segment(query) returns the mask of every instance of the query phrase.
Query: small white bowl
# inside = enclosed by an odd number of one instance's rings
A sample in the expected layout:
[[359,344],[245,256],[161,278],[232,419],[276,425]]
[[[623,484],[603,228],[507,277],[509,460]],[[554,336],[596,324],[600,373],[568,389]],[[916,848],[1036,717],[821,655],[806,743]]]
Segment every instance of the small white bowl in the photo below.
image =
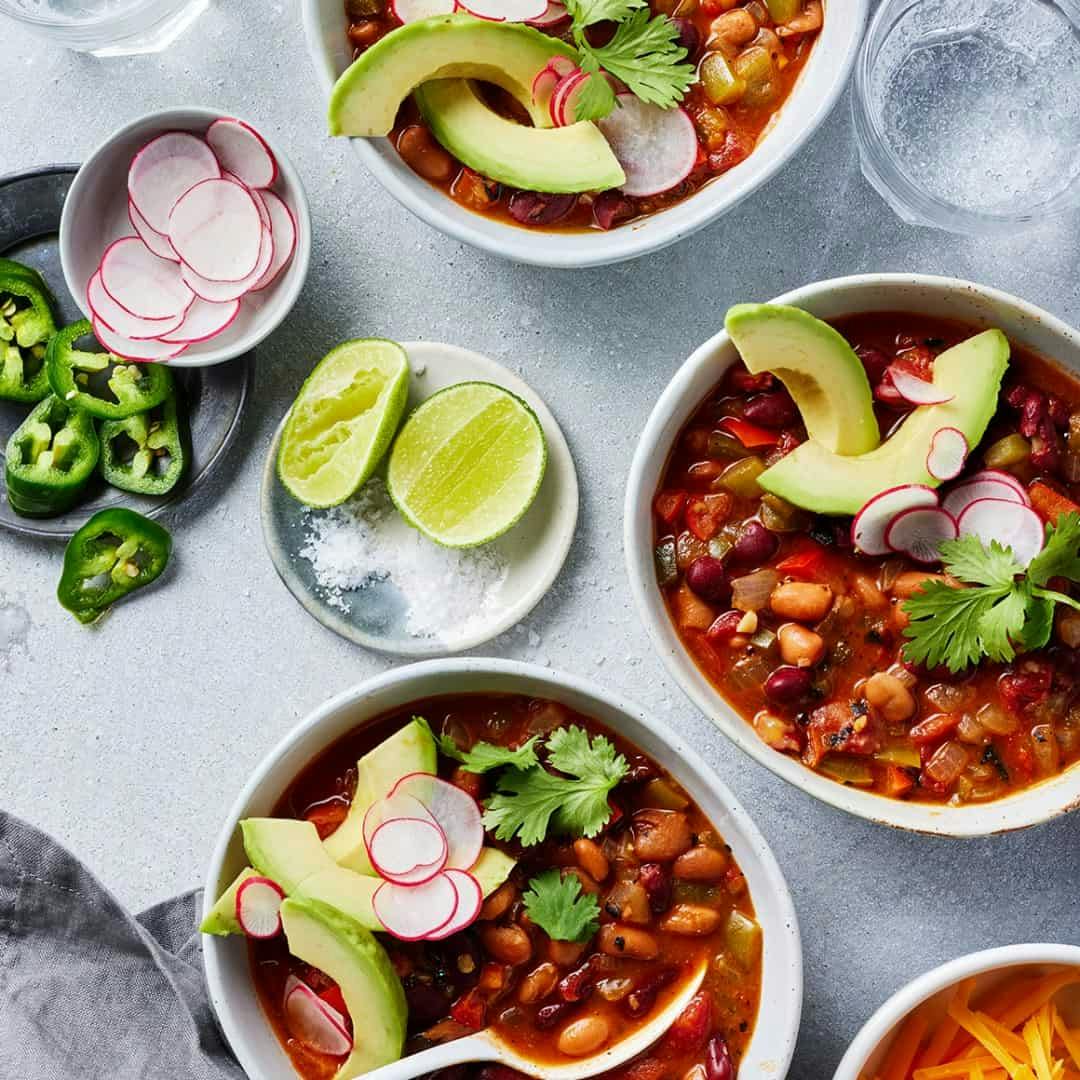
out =
[[[1063,965],[1080,966],[1080,947],[1061,944],[1019,944],[986,950],[963,956],[942,965],[912,981],[887,1000],[862,1027],[838,1066],[832,1080],[865,1080],[878,1074],[882,1061],[901,1025],[915,1008],[925,1002],[931,1002],[944,1013],[952,988],[970,976],[976,979],[974,995],[989,989],[1008,975],[1022,974],[1036,976],[1050,967]],[[1067,1019],[1071,1026],[1080,1023],[1080,989],[1072,986],[1066,999]]]
[[[183,107],[147,114],[124,126],[104,140],[80,168],[65,200],[59,235],[61,262],[68,290],[88,319],[91,315],[86,298],[86,285],[96,269],[107,246],[118,237],[135,235],[128,214],[127,176],[130,163],[139,149],[156,136],[168,131],[188,131],[202,135],[213,120],[232,114],[203,108]],[[278,162],[279,176],[273,187],[293,212],[297,228],[297,244],[290,263],[270,287],[244,297],[233,325],[213,339],[192,345],[168,364],[173,367],[201,367],[221,363],[246,353],[271,334],[291,310],[307,275],[311,252],[311,228],[309,206],[299,175],[284,152],[270,139],[264,126],[245,120],[263,136]]]
[[[624,550],[634,600],[659,657],[690,699],[742,750],[793,785],[838,808],[866,819],[909,830],[948,836],[978,836],[1030,826],[1076,808],[1080,801],[1080,768],[1071,768],[1048,780],[997,801],[960,807],[889,799],[840,784],[802,765],[797,759],[769,748],[729,705],[701,672],[678,636],[656,582],[653,555],[654,538],[651,506],[678,434],[738,355],[723,329],[694,352],[663,391],[644,428],[631,465],[624,512]],[[909,274],[868,274],[817,282],[785,294],[772,302],[796,305],[825,320],[862,312],[908,311],[1003,330],[1013,342],[1080,374],[1080,333],[1051,314],[1004,292],[957,279]]]
[[[460,241],[514,261],[556,268],[580,268],[621,262],[669,246],[722,216],[772,177],[792,158],[829,114],[846,83],[854,63],[866,18],[869,0],[826,0],[825,23],[806,66],[768,133],[748,159],[706,185],[694,195],[658,213],[608,231],[558,232],[515,226],[471,212],[414,173],[386,138],[352,139],[360,159],[389,193],[429,224]],[[327,93],[353,57],[339,0],[303,0],[302,9],[308,44],[320,82]]]
[[[763,932],[762,991],[758,1022],[739,1071],[743,1080],[785,1077],[793,1053],[800,1021],[803,987],[802,948],[796,915],[786,882],[764,838],[733,795],[682,737],[638,707],[584,679],[519,662],[479,658],[433,660],[398,668],[345,691],[317,708],[267,755],[229,813],[210,862],[205,887],[206,910],[246,864],[237,826],[242,818],[270,814],[279,798],[301,770],[338,738],[368,720],[423,698],[458,693],[521,693],[556,700],[614,729],[646,752],[677,779],[722,834],[744,872]],[[297,1080],[294,1069],[262,1012],[251,978],[246,942],[241,938],[203,937],[204,964],[212,1005],[229,1044],[252,1080]]]

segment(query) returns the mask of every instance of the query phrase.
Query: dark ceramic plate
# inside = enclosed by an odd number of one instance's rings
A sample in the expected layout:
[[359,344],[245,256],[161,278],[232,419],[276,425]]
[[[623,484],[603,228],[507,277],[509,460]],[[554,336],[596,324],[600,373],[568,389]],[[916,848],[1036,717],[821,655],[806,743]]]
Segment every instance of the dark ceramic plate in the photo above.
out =
[[[110,506],[126,506],[154,519],[169,505],[187,496],[210,474],[233,441],[252,384],[254,351],[229,362],[206,368],[173,369],[187,412],[190,433],[190,463],[184,478],[167,496],[151,497],[122,492],[105,484],[98,476],[93,479],[78,506],[63,515],[47,519],[27,519],[14,514],[7,501],[2,467],[7,440],[29,411],[30,407],[0,400],[0,526],[27,535],[68,539],[95,513]],[[57,235],[64,200],[78,167],[73,165],[59,165],[0,178],[0,254],[36,268],[45,277],[58,302],[61,324],[67,324],[83,317],[66,288],[60,262]]]

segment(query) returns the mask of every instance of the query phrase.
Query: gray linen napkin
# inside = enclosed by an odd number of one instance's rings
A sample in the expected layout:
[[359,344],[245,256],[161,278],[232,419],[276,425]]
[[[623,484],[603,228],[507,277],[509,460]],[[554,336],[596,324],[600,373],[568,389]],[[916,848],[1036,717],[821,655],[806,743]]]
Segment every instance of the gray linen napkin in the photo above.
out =
[[137,916],[130,915],[78,860],[41,831],[0,810],[0,1080],[243,1080],[245,1074],[231,1057],[216,1028],[202,974],[200,939],[196,929],[200,894],[192,892],[155,906]]

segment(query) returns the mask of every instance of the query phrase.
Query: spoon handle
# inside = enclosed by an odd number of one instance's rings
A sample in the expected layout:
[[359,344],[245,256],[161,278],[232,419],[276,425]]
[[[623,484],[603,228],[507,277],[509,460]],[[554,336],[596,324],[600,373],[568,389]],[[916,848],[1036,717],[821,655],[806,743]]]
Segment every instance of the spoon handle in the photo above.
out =
[[364,1074],[364,1080],[412,1080],[443,1068],[466,1063],[497,1060],[500,1055],[483,1031],[473,1035],[442,1044],[412,1055]]

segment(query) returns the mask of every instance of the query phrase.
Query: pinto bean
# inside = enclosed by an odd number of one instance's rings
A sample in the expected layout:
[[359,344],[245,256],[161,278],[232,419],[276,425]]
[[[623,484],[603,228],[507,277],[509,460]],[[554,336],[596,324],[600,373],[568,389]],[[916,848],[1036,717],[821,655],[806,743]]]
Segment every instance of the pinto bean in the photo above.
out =
[[568,967],[577,963],[585,951],[587,943],[564,942],[552,940],[548,942],[547,955],[552,962],[561,967]]
[[676,904],[660,923],[661,929],[667,932],[687,936],[702,936],[712,933],[719,927],[721,919],[720,912],[712,908],[691,904]]
[[909,689],[896,676],[883,672],[877,672],[868,679],[863,688],[863,693],[866,700],[882,717],[888,723],[900,723],[912,717],[916,710],[916,702]]
[[609,862],[599,845],[592,840],[585,838],[580,838],[574,842],[573,846],[578,865],[597,882],[601,882],[606,879],[610,871]]
[[805,623],[815,623],[824,617],[832,606],[833,598],[833,591],[828,585],[794,581],[779,584],[774,588],[770,597],[770,606],[773,612],[782,617]]
[[656,809],[646,809],[637,812],[633,819],[633,828],[635,851],[642,862],[668,862],[673,860],[691,847],[692,835],[687,815],[677,811],[667,811]]
[[526,932],[517,926],[494,926],[484,928],[480,935],[484,947],[496,960],[511,966],[517,966],[528,961],[532,954],[532,944]]
[[715,881],[723,876],[729,866],[729,859],[723,851],[703,845],[698,845],[676,859],[672,869],[675,877],[682,880],[699,881]]
[[897,576],[890,589],[891,595],[898,599],[907,599],[921,590],[926,581],[939,581],[949,584],[954,584],[953,580],[946,575],[919,571],[908,571]]
[[752,40],[758,32],[758,25],[752,14],[741,8],[737,8],[722,14],[712,21],[711,28],[710,44],[736,49]]
[[518,1000],[524,1004],[531,1004],[544,999],[552,992],[558,980],[558,969],[553,963],[543,962],[525,976],[518,988]]
[[597,942],[601,951],[610,956],[617,957],[630,957],[636,959],[654,959],[659,953],[659,946],[654,936],[644,930],[618,923],[613,923],[602,926],[598,934]]
[[825,650],[825,642],[821,635],[796,623],[786,623],[779,629],[778,636],[780,654],[785,663],[801,667],[815,666],[822,658]]
[[407,127],[398,138],[397,148],[400,155],[412,169],[425,179],[436,182],[449,180],[454,171],[454,162],[450,155],[437,144],[427,128],[417,123]]
[[582,1057],[593,1053],[605,1044],[610,1037],[610,1024],[603,1016],[588,1016],[573,1021],[564,1028],[558,1038],[557,1044],[560,1052],[569,1056]]
[[512,882],[506,882],[485,899],[478,916],[479,920],[496,920],[506,913],[517,898],[517,888]]

